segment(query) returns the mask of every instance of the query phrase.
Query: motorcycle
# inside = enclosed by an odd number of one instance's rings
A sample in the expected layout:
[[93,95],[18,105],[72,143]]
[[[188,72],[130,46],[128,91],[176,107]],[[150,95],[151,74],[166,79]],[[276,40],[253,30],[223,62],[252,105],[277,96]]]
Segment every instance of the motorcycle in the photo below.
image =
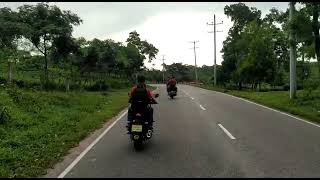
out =
[[[147,118],[143,112],[144,111],[137,111],[139,112],[135,112],[134,117],[131,124],[131,133],[130,135],[134,145],[135,150],[136,149],[141,149],[143,144],[147,141],[151,139],[153,131],[150,126],[148,121],[145,119]],[[151,104],[158,104],[156,103],[158,102],[154,101],[147,106],[151,106]],[[155,94],[155,98],[159,97],[159,94]]]
[[174,87],[170,87],[168,90],[168,94],[172,100],[176,95],[177,97],[177,88],[175,85]]

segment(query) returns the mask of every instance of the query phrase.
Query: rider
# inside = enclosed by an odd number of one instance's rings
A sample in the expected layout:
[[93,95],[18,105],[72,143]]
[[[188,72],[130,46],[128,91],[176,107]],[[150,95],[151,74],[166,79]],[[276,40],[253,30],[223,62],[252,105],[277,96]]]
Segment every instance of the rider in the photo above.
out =
[[146,115],[148,122],[149,120],[150,128],[153,129],[153,110],[151,106],[147,105],[155,101],[152,92],[147,88],[145,82],[145,78],[142,74],[137,77],[138,84],[137,82],[137,85],[133,87],[130,93],[130,97],[129,102],[131,105],[128,110],[128,123],[127,127],[128,129],[128,133],[130,133],[131,122],[134,116],[132,114],[138,110],[143,110]]
[[176,92],[177,90],[176,86],[177,82],[174,76],[172,75],[170,79],[168,80],[167,85],[167,91],[168,93],[171,88],[175,88]]

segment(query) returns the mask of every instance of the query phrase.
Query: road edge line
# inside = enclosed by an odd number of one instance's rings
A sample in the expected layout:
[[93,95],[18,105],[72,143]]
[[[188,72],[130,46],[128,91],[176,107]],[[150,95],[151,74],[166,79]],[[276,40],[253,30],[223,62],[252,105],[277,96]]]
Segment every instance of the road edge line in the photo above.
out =
[[102,133],[82,152],[81,153],[65,170],[61,173],[60,174],[57,178],[64,178],[64,176],[68,174],[77,163],[90,151],[95,144],[99,142],[99,141],[113,126],[121,119],[127,114],[127,111],[124,112]]
[[300,121],[304,122],[308,124],[313,125],[319,128],[320,128],[320,125],[301,118],[287,113],[282,111],[271,108],[264,105],[260,104],[254,102],[243,98],[228,94],[217,91],[211,90],[209,90],[215,92],[228,96],[245,101],[249,103],[254,104],[258,106],[263,107],[272,111],[278,112],[279,113],[290,117]]

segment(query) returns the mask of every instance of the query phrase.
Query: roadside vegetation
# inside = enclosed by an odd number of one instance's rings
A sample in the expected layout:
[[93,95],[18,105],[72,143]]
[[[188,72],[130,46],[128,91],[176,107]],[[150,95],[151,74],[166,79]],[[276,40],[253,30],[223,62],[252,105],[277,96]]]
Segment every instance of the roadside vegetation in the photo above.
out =
[[111,39],[102,40],[98,39],[88,40],[82,37],[78,38],[72,37],[73,27],[82,24],[81,18],[69,11],[63,11],[56,6],[52,6],[47,3],[39,3],[35,5],[23,5],[14,10],[6,7],[0,8],[0,177],[37,177],[45,174],[47,169],[51,167],[65,156],[69,149],[75,146],[88,135],[96,129],[101,127],[109,119],[118,113],[128,105],[128,93],[135,82],[136,74],[144,71],[144,60],[153,61],[159,50],[145,40],[140,39],[140,35],[135,31],[130,33],[125,43],[116,42]]

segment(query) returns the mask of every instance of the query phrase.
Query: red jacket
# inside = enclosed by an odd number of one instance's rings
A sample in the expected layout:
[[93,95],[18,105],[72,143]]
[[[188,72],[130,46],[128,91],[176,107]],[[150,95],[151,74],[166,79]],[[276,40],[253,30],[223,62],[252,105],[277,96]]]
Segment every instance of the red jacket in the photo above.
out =
[[[147,88],[146,87],[147,93],[147,95],[151,101],[153,99],[153,95],[151,91]],[[138,86],[134,86],[131,91],[130,93],[130,97],[132,97],[133,93],[136,91],[137,87]]]
[[174,85],[174,87],[177,83],[178,82],[174,79],[170,79],[167,83],[167,85]]

